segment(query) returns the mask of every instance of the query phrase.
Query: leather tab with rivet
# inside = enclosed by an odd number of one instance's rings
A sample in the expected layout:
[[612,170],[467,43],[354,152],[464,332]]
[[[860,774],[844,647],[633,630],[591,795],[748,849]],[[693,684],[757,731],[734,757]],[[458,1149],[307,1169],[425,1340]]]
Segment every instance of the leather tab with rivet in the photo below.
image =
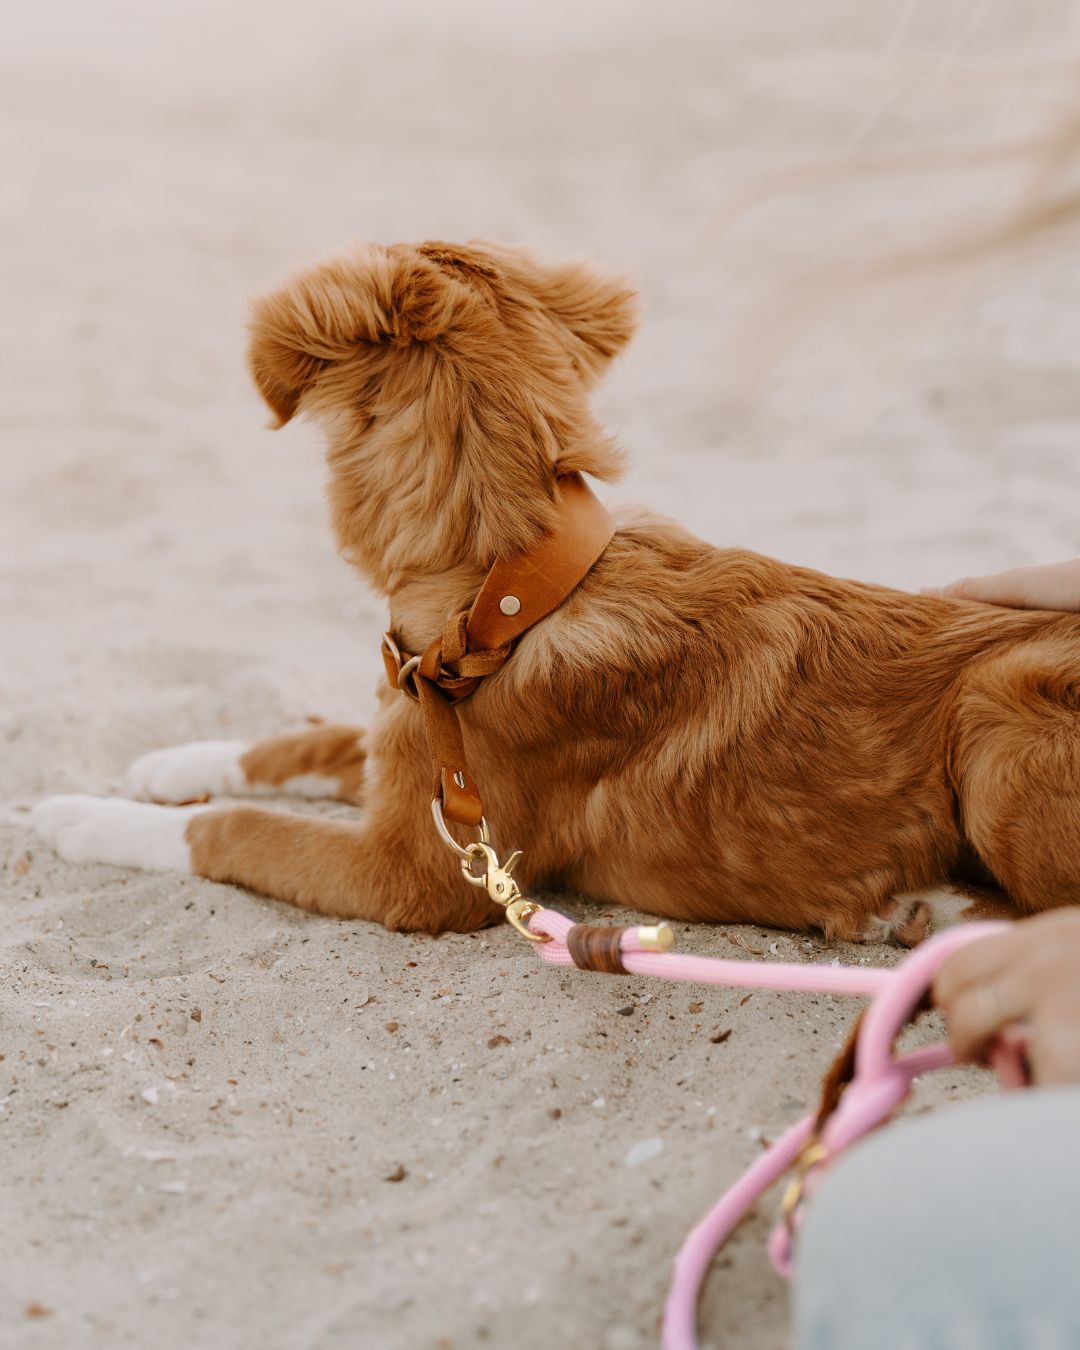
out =
[[[469,613],[466,632],[469,651],[499,648],[514,640],[561,605],[602,554],[614,532],[614,520],[578,474],[572,474],[559,479],[556,485],[557,520],[554,529],[532,550],[515,558],[495,561]],[[516,599],[519,607],[502,608],[503,600]]]
[[459,824],[472,827],[479,825],[484,810],[478,789],[468,770],[459,721],[454,707],[431,681],[421,678],[416,681],[433,765],[433,797],[441,802],[444,817]]

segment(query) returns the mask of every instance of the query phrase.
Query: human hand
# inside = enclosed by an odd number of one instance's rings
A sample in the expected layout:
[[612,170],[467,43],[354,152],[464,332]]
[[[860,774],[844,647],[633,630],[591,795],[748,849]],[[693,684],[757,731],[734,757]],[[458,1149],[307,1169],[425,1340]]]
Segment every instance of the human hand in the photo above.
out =
[[1080,557],[1052,564],[1014,568],[994,575],[965,578],[944,587],[923,587],[921,593],[946,598],[969,599],[1007,607],[1080,612]]
[[1034,1081],[1040,1085],[1080,1083],[1080,909],[1059,909],[1017,922],[1006,931],[967,944],[944,961],[933,986],[933,1000],[946,1013],[951,1047],[958,1060],[984,1061],[994,1039],[1019,1022],[1025,1024],[1027,1057]]

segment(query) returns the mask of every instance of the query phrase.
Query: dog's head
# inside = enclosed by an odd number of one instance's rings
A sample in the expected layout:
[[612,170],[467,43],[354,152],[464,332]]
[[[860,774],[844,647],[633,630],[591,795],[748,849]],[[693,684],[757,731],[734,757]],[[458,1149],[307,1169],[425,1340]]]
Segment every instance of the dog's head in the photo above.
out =
[[628,285],[578,262],[546,266],[517,250],[487,244],[455,245],[431,242],[418,245],[364,246],[305,272],[255,306],[250,349],[252,376],[281,426],[301,410],[319,419],[328,435],[332,516],[342,550],[384,588],[400,575],[471,563],[483,566],[533,544],[550,522],[555,476],[576,470],[611,479],[620,471],[620,455],[587,410],[587,395],[606,366],[633,334],[636,296]]

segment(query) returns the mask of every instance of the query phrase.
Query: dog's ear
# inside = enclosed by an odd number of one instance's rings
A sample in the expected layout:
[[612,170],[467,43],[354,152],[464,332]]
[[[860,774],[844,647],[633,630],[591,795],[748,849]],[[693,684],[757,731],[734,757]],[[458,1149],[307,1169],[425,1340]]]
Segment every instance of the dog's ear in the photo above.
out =
[[256,303],[250,327],[249,364],[255,382],[281,427],[291,419],[321,375],[331,367],[360,356],[381,358],[391,349],[438,341],[452,329],[462,310],[476,304],[468,288],[407,247],[358,246],[354,251],[303,273],[292,282]]
[[279,297],[273,297],[259,303],[252,321],[249,351],[249,365],[253,379],[264,400],[276,418],[274,429],[282,427],[295,415],[303,394],[325,363],[321,359],[305,352],[295,344],[295,331],[291,337],[283,315],[274,312],[284,307],[274,303]]
[[637,293],[624,278],[605,275],[586,262],[571,262],[564,264],[537,268],[533,285],[537,298],[556,317],[572,336],[571,352],[576,364],[590,382],[598,378],[611,360],[629,341],[636,330],[638,313]]

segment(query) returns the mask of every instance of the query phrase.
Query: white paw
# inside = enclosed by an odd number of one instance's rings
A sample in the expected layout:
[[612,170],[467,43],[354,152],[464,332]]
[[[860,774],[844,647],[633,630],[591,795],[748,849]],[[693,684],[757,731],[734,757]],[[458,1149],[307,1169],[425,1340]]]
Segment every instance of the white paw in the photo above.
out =
[[958,922],[962,910],[971,903],[946,886],[927,890],[896,894],[881,913],[870,918],[863,936],[863,941],[888,942],[909,947],[917,945],[928,936]]
[[137,800],[171,803],[188,803],[209,796],[250,792],[240,760],[249,747],[247,742],[239,740],[193,742],[147,753],[135,760],[126,771],[122,781],[122,792]]
[[73,863],[103,863],[152,871],[191,872],[190,848],[185,835],[191,817],[207,807],[178,808],[146,805],[117,798],[102,798],[80,794],[49,797],[38,804],[31,815],[38,836],[64,859]]

